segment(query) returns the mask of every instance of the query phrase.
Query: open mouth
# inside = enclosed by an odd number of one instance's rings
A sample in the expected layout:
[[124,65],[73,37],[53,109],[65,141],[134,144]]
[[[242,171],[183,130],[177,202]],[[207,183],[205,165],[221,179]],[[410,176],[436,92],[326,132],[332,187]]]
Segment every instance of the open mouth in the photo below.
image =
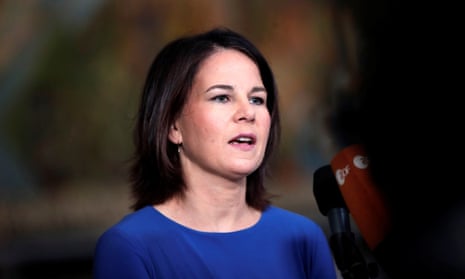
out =
[[252,145],[256,143],[256,138],[252,136],[238,136],[229,141],[230,144],[245,144]]

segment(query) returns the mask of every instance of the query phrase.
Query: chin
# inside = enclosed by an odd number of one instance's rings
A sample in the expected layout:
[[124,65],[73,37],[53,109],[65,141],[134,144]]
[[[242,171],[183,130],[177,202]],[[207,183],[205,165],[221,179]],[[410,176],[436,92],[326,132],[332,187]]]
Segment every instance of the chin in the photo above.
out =
[[243,166],[239,167],[241,168],[236,168],[232,170],[233,173],[240,177],[244,177],[248,176],[258,169],[258,166],[255,165],[248,168],[246,168]]

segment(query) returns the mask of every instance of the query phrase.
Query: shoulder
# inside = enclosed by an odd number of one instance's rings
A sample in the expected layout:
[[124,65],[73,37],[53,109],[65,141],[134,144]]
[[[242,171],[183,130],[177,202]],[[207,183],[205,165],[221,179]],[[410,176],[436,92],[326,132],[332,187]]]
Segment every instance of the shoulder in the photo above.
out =
[[317,225],[313,220],[308,217],[293,211],[279,207],[271,205],[263,212],[264,216],[277,220],[279,220],[285,222],[300,224],[313,225]]
[[321,227],[313,220],[308,217],[303,215],[286,209],[271,205],[263,213],[263,218],[265,222],[269,222],[277,225],[282,227],[291,228],[295,230],[299,230],[315,232],[319,234],[322,233]]
[[286,209],[274,206],[270,206],[264,211],[262,228],[266,231],[267,234],[273,234],[274,239],[287,239],[290,243],[294,243],[296,247],[300,247],[301,251],[307,255],[312,259],[312,262],[317,262],[322,264],[322,266],[326,266],[324,263],[328,264],[327,268],[332,269],[331,254],[326,235],[318,223],[306,216]]
[[142,241],[148,235],[162,231],[163,226],[161,223],[163,220],[151,206],[147,206],[136,211],[130,213],[125,216],[119,221],[110,227],[100,236],[99,241],[101,242],[107,240],[118,241],[129,241],[134,242]]
[[154,208],[150,206],[145,207],[140,209],[136,211],[129,213],[123,217],[120,221],[115,224],[112,228],[118,228],[129,232],[134,229],[138,231],[142,228],[146,227],[155,220],[156,222],[157,216],[156,212]]
[[108,278],[112,277],[123,278],[148,278],[147,275],[152,273],[148,259],[150,259],[150,248],[148,244],[150,240],[151,230],[156,232],[160,222],[157,221],[157,215],[151,207],[146,207],[128,214],[119,221],[102,233],[97,240],[94,252],[94,278]]

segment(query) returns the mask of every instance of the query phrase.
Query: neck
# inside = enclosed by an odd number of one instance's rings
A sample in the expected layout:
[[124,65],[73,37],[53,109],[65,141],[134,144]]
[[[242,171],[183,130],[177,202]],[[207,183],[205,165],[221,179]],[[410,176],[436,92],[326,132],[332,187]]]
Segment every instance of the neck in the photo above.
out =
[[190,228],[201,231],[218,232],[230,232],[244,229],[251,226],[257,222],[260,217],[260,212],[250,207],[246,204],[245,197],[246,186],[245,181],[240,183],[223,183],[222,185],[214,184],[196,186],[191,184],[187,184],[187,190],[182,197],[176,197],[160,205],[154,207],[167,217],[178,223]]

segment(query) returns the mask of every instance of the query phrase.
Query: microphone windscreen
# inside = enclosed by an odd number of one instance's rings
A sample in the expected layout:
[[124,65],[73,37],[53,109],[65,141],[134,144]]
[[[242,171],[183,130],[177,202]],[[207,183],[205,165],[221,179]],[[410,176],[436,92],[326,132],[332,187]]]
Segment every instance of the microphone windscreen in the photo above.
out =
[[327,216],[328,210],[335,208],[348,208],[343,198],[338,185],[336,178],[330,165],[325,166],[321,167],[314,172],[313,179],[313,191],[316,202],[319,209],[322,215]]
[[361,145],[354,144],[346,147],[331,160],[331,166],[343,198],[358,228],[369,248],[374,249],[389,233],[391,226],[390,214],[386,200],[374,183],[371,177],[368,159]]

